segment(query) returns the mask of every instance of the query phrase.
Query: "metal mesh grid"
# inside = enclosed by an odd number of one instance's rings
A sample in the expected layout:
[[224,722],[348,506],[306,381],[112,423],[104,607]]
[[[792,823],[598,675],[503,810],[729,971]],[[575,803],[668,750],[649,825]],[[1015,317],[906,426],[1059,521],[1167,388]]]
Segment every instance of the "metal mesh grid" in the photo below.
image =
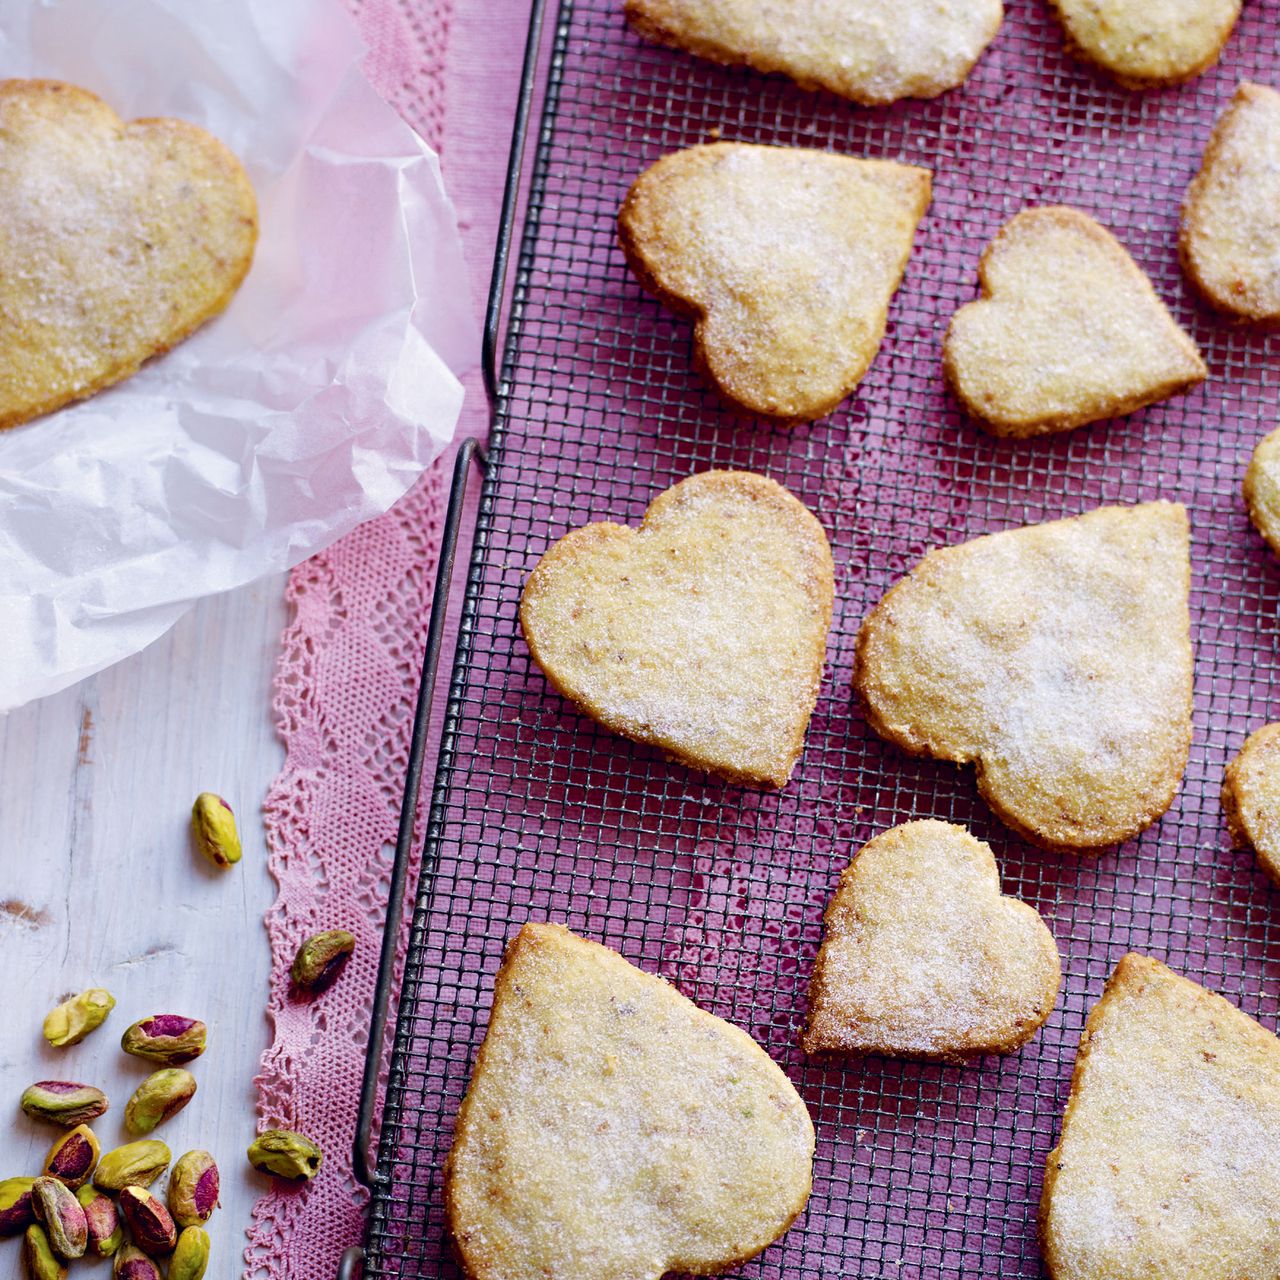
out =
[[[1069,61],[1043,0],[1010,0],[1004,29],[965,87],[934,101],[870,110],[645,45],[626,30],[616,0],[563,0],[512,308],[500,410],[484,492],[393,1057],[366,1273],[373,1276],[457,1275],[443,1238],[440,1177],[457,1107],[486,1024],[493,975],[507,939],[526,918],[555,918],[671,979],[698,1004],[745,1027],[782,1063],[809,1104],[819,1136],[814,1191],[806,1216],[741,1274],[762,1277],[1038,1276],[1035,1209],[1084,1018],[1117,958],[1131,947],[1159,956],[1272,1024],[1280,975],[1275,895],[1248,855],[1230,850],[1217,799],[1223,766],[1249,731],[1273,715],[1280,571],[1245,519],[1238,485],[1252,445],[1277,419],[1276,338],[1219,320],[1194,302],[1175,261],[1178,206],[1212,123],[1241,78],[1280,81],[1276,3],[1249,3],[1219,66],[1184,88],[1136,95]],[[869,732],[848,682],[855,635],[867,610],[929,547],[1114,501],[1180,498],[1192,510],[1196,695],[1191,761],[1174,807],[1143,837],[1096,858],[1047,855],[1020,842],[977,799],[971,771],[908,758]],[[516,625],[519,589],[551,540],[592,518],[636,522],[655,493],[705,467],[743,467],[775,476],[813,509],[829,533],[837,566],[837,605],[821,695],[795,779],[782,794],[760,794],[701,778],[578,717],[532,667]],[[690,369],[689,327],[639,291],[614,242],[614,215],[631,179],[662,153],[716,135],[908,160],[934,169],[935,192],[879,355],[856,395],[822,423],[788,430],[733,417]],[[1007,887],[1044,913],[1064,954],[1064,991],[1046,1029],[1019,1054],[958,1068],[867,1059],[807,1062],[796,1046],[823,908],[853,850],[887,825],[925,815],[964,823],[994,847]],[[1069,202],[1099,216],[1125,243],[1205,351],[1212,379],[1194,392],[1126,419],[1031,443],[996,443],[963,418],[941,384],[939,339],[954,308],[974,296],[976,260],[992,233],[1025,203]]]

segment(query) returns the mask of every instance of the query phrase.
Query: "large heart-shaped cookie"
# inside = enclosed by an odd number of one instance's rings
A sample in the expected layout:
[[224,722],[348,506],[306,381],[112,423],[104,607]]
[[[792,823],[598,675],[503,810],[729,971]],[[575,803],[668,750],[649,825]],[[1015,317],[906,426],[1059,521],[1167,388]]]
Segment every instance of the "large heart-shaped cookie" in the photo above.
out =
[[1241,749],[1226,768],[1221,795],[1221,800],[1231,834],[1237,845],[1253,849],[1262,868],[1273,881],[1280,885],[1280,722],[1263,726],[1250,734]]
[[1184,205],[1179,246],[1184,267],[1194,284],[1213,305],[1242,318],[1270,323],[1280,321],[1280,93],[1263,86],[1242,82],[1213,131],[1197,175],[1190,184]]
[[772,480],[747,472],[712,472],[692,476],[655,498],[639,529],[601,522],[572,531],[547,550],[526,584],[520,607],[521,626],[532,654],[554,687],[606,726],[634,740],[657,746],[685,764],[751,785],[784,786],[802,749],[805,730],[816,701],[833,603],[833,568],[828,541],[819,523],[797,499]]
[[723,64],[748,66],[764,73],[782,73],[806,88],[824,88],[862,104],[883,104],[907,97],[928,98],[961,84],[1002,23],[1002,0],[790,0],[783,5],[774,0],[625,0],[626,15],[633,26],[643,37]]
[[1027,838],[1049,848],[1089,850],[1126,840],[1154,821],[1170,805],[1186,764],[1191,734],[1192,663],[1189,616],[1189,527],[1182,505],[1156,501],[1131,507],[1105,507],[1074,518],[1002,532],[931,552],[884,597],[861,625],[853,678],[875,731],[911,752],[978,766],[978,788],[1000,817]]
[[695,146],[660,159],[635,181],[619,214],[619,239],[631,265],[645,287],[678,312],[695,317],[695,361],[728,400],[746,411],[790,421],[815,419],[833,408],[861,381],[883,338],[889,303],[902,278],[917,225],[930,199],[929,171],[886,161],[861,160],[821,151],[730,143]]
[[0,428],[17,424],[88,395],[134,373],[145,360],[168,349],[226,306],[249,267],[257,235],[256,202],[240,163],[216,139],[195,126],[173,119],[138,120],[125,125],[105,103],[85,90],[55,81],[0,81]]
[[1061,977],[1057,945],[1035,908],[1001,893],[998,868],[990,847],[958,825],[924,819],[889,829],[865,844],[843,874],[825,915],[825,935],[811,980],[809,1021],[803,1040],[806,1052],[836,1051],[954,1061],[985,1053],[1008,1053],[1031,1038],[1051,1013]]
[[714,1274],[755,1255],[783,1234],[803,1209],[810,1190],[814,1133],[805,1104],[766,1053],[739,1029],[699,1009],[665,982],[634,967],[614,952],[553,925],[528,924],[511,944],[497,979],[489,1024],[459,1116],[446,1173],[446,1212],[458,1254],[469,1280],[656,1280],[666,1272]]
[[1280,1041],[1236,1007],[1150,958],[1130,953],[1120,961],[1088,1020],[1080,1045],[1059,1142],[1047,1161],[1040,1216],[1041,1246],[1052,1280],[1272,1280],[1280,1274]]
[[1140,268],[1107,229],[1076,209],[1053,206],[1024,210],[1006,224],[984,252],[978,269],[982,298],[960,308],[953,317],[944,342],[944,370],[951,387],[967,410],[997,436],[1027,437],[1058,431],[1130,412],[1195,385],[1208,375],[1195,344],[1178,326]]

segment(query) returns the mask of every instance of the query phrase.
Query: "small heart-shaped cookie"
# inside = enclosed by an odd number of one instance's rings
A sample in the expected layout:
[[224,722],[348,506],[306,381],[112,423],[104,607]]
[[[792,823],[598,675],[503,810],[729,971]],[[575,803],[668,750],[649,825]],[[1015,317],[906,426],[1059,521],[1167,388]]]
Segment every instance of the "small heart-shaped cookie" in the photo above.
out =
[[1276,555],[1280,556],[1280,428],[1269,433],[1259,441],[1254,450],[1242,484],[1242,493],[1251,520]]
[[165,351],[225,307],[249,268],[257,235],[256,201],[243,167],[214,137],[192,125],[173,119],[137,120],[125,125],[107,105],[88,91],[52,81],[0,81],[0,427],[15,425],[89,395],[136,372],[144,361]]
[[1109,73],[1124,86],[1135,89],[1177,84],[1195,77],[1218,59],[1239,15],[1242,0],[1052,0],[1066,33],[1068,49],[1077,57]]
[[1051,1280],[1273,1280],[1280,1268],[1280,1040],[1233,1005],[1147,956],[1124,955],[1089,1017],[1080,1044],[1058,1145],[1048,1156],[1040,1212],[1042,1250]]
[[809,1022],[803,1041],[806,1052],[837,1051],[956,1062],[981,1053],[1010,1053],[1032,1037],[1052,1012],[1061,977],[1057,945],[1035,908],[1001,893],[998,869],[991,849],[961,826],[925,819],[890,828],[863,847],[843,874],[825,916],[825,934],[811,981]]
[[1242,82],[1213,131],[1199,171],[1189,187],[1184,205],[1179,246],[1187,275],[1212,305],[1245,319],[1273,323],[1280,320],[1280,94],[1267,87]]
[[1130,507],[1104,507],[1078,517],[1001,532],[931,552],[868,614],[859,633],[853,675],[872,729],[911,753],[977,765],[978,789],[1002,820],[1031,841],[1052,849],[1089,850],[1117,843],[1143,830],[1169,807],[1187,762],[1191,733],[1192,664],[1189,612],[1189,525],[1181,504],[1154,502]]
[[689,477],[653,500],[639,529],[601,522],[572,531],[545,552],[525,586],[520,609],[521,626],[532,655],[554,687],[614,732],[660,748],[687,765],[747,784],[782,787],[791,775],[816,700],[834,599],[833,567],[827,538],[817,520],[794,496],[773,481],[753,473],[712,471]]
[[785,74],[806,89],[823,88],[861,104],[886,104],[905,97],[930,98],[961,84],[999,29],[1003,16],[1002,0],[789,0],[785,5],[773,0],[625,0],[627,18],[642,37],[726,65],[746,65],[760,72]]
[[1240,751],[1227,766],[1221,793],[1221,800],[1231,834],[1237,845],[1253,849],[1262,868],[1273,881],[1280,885],[1280,723],[1271,723],[1250,734]]
[[1019,437],[1037,436],[1128,413],[1191,387],[1208,375],[1195,344],[1178,326],[1140,268],[1107,229],[1076,209],[1053,206],[1023,210],[1005,225],[983,253],[979,268],[981,298],[958,309],[944,340],[944,371],[954,392],[966,409],[995,435]]
[[835,407],[861,380],[883,339],[889,303],[901,280],[930,191],[929,171],[891,162],[862,160],[814,150],[715,142],[662,157],[635,181],[619,214],[619,238],[629,262],[644,286],[672,309],[695,318],[695,362],[727,399],[746,411],[788,421],[813,420]]
[[512,943],[497,977],[489,1025],[461,1108],[446,1171],[445,1196],[449,1227],[468,1280],[657,1280],[668,1271],[702,1275],[724,1271],[760,1252],[785,1232],[805,1206],[811,1183],[814,1132],[805,1104],[770,1057],[740,1029],[699,1009],[663,980],[634,967],[616,953],[555,925],[527,924]]

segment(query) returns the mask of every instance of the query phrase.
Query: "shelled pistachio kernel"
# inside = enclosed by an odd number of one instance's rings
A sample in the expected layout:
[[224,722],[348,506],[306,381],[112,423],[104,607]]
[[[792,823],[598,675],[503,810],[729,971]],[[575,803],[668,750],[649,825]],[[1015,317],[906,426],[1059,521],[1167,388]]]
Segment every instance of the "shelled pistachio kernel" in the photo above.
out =
[[32,1190],[33,1205],[37,1220],[43,1226],[54,1253],[68,1261],[84,1256],[88,1241],[87,1222],[83,1208],[74,1193],[56,1178],[43,1175],[35,1180]]
[[108,1097],[98,1088],[73,1082],[48,1080],[35,1083],[25,1090],[20,1101],[21,1109],[30,1118],[68,1127],[86,1123],[104,1114],[109,1108]]
[[35,1220],[31,1191],[34,1181],[33,1177],[13,1177],[0,1181],[0,1237],[15,1236],[23,1233]]
[[215,793],[203,792],[197,796],[192,809],[192,828],[197,847],[206,860],[219,869],[225,869],[241,860],[242,851],[233,811],[228,803]]
[[124,1124],[132,1134],[145,1135],[183,1109],[196,1093],[197,1085],[194,1075],[182,1068],[165,1068],[153,1073],[140,1083],[125,1107]]
[[123,1229],[115,1203],[110,1197],[92,1185],[84,1185],[77,1192],[77,1198],[85,1212],[88,1234],[88,1246],[86,1252],[100,1258],[112,1257],[123,1242]]
[[43,1228],[35,1223],[26,1228],[23,1243],[23,1258],[27,1275],[30,1280],[66,1280],[68,1270],[65,1264],[55,1255],[49,1237]]
[[305,1136],[294,1131],[272,1129],[261,1133],[249,1147],[247,1153],[249,1161],[256,1170],[294,1181],[309,1181],[317,1174],[322,1164],[323,1156],[319,1147]]
[[51,1046],[60,1048],[77,1044],[104,1022],[115,1005],[115,1001],[109,990],[96,988],[86,990],[56,1006],[44,1019],[43,1036]]
[[71,1189],[76,1190],[88,1181],[97,1165],[100,1153],[97,1138],[87,1125],[81,1124],[65,1134],[54,1143],[47,1156],[43,1171],[45,1175],[55,1177]]
[[168,1187],[168,1202],[170,1211],[176,1223],[183,1228],[202,1225],[209,1220],[219,1203],[220,1177],[216,1163],[209,1152],[197,1149],[186,1153],[174,1164]]
[[297,988],[317,993],[323,991],[335,981],[345,967],[354,949],[356,938],[346,930],[331,930],[311,936],[301,944],[290,967],[291,979]]
[[158,1140],[145,1139],[118,1147],[102,1156],[94,1173],[94,1183],[100,1190],[117,1193],[127,1186],[149,1186],[166,1171],[171,1161],[171,1153],[167,1145]]
[[155,1061],[167,1066],[180,1066],[202,1055],[206,1048],[207,1028],[203,1022],[175,1014],[160,1014],[134,1023],[122,1034],[121,1047],[125,1053]]
[[191,1226],[181,1231],[169,1263],[168,1280],[202,1280],[208,1265],[211,1244],[209,1234],[198,1226]]
[[147,1187],[127,1186],[119,1194],[118,1205],[136,1245],[152,1257],[167,1255],[173,1250],[177,1237],[176,1226],[165,1205]]
[[115,1255],[112,1272],[113,1280],[163,1280],[159,1265],[133,1244],[124,1244]]

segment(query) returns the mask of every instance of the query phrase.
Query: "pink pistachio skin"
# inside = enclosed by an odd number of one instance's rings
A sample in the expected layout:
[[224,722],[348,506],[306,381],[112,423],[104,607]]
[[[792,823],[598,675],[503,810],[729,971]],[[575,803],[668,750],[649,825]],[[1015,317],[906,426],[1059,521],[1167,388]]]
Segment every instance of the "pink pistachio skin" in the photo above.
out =
[[146,1188],[130,1186],[123,1189],[119,1196],[119,1208],[137,1246],[153,1257],[166,1255],[173,1250],[177,1237],[177,1230],[172,1218],[162,1202]]
[[174,1014],[161,1014],[135,1023],[124,1032],[121,1042],[122,1049],[129,1054],[150,1059],[168,1066],[180,1066],[200,1056],[206,1049],[207,1028],[201,1021]]
[[0,1181],[0,1205],[5,1199],[10,1201],[7,1207],[0,1207],[0,1238],[21,1235],[35,1220],[31,1189],[33,1177]]

